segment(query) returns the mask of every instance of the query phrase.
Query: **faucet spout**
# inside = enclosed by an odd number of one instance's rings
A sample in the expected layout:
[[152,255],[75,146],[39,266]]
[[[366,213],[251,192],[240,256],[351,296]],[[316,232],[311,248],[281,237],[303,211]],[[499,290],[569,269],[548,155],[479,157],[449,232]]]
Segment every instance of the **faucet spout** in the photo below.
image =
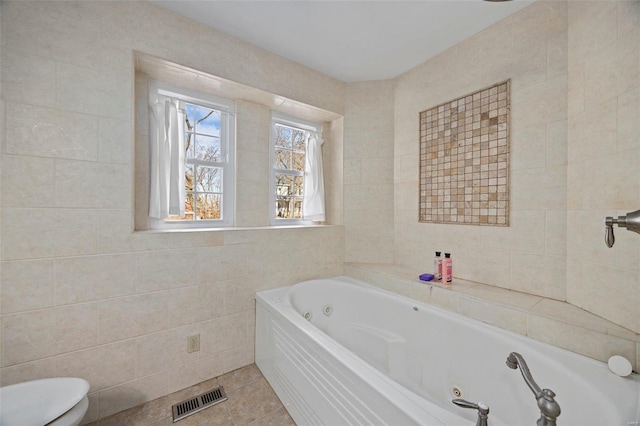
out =
[[506,365],[513,370],[519,367],[523,378],[528,386],[534,394],[542,416],[537,420],[537,426],[556,426],[556,420],[561,411],[559,404],[555,400],[556,393],[548,389],[541,389],[533,378],[525,360],[520,354],[512,351],[507,358]]
[[509,354],[506,362],[507,366],[512,369],[516,369],[520,366],[520,371],[525,381],[528,386],[532,391],[537,398],[542,392],[541,388],[537,384],[533,378],[524,358],[520,354],[513,352]]

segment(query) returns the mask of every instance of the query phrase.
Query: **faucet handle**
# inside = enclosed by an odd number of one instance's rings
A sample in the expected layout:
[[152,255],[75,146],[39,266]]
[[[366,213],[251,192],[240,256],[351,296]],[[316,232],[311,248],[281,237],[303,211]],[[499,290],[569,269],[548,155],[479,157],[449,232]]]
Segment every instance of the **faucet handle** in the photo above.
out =
[[489,406],[482,402],[474,403],[463,399],[457,398],[459,399],[453,399],[452,402],[454,404],[464,408],[476,409],[478,412],[478,418],[476,426],[487,426],[487,422],[489,411]]
[[626,228],[626,229],[640,234],[640,210],[635,210],[637,211],[627,213],[625,216],[618,216],[617,219],[613,217],[605,217],[605,224],[606,228],[605,237],[605,242],[608,247],[611,248],[615,242],[615,238],[613,232],[613,225],[617,224],[621,228]]
[[615,242],[615,239],[612,222],[610,225],[608,219],[612,219],[614,218],[607,217],[606,225],[605,238],[605,242],[607,246],[607,247],[612,248]]

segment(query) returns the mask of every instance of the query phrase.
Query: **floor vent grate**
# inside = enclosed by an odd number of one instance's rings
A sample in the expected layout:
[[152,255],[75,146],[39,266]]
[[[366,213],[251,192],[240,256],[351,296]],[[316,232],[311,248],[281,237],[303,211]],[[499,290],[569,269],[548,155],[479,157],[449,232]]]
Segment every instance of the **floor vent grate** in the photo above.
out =
[[217,388],[172,406],[173,420],[174,423],[187,417],[219,403],[226,401],[227,397],[222,386]]

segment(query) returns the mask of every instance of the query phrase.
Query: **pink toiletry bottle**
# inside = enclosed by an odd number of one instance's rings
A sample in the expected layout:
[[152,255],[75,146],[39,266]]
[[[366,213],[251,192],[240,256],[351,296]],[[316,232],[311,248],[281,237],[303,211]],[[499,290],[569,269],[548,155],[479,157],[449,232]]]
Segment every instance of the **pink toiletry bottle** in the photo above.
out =
[[442,283],[446,285],[450,285],[452,282],[452,261],[450,253],[445,253],[445,257],[442,262]]
[[442,263],[441,252],[437,251],[435,252],[434,263],[434,281],[440,281],[442,278]]

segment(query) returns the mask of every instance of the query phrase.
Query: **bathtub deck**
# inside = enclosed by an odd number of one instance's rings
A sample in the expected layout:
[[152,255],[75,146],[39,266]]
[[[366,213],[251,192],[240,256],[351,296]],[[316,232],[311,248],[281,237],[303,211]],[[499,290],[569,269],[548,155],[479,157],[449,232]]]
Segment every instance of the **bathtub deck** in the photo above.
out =
[[206,426],[210,425],[231,426],[241,425],[252,426],[264,425],[295,426],[295,424],[255,364],[253,364],[218,377],[166,396],[91,423],[90,426],[166,426],[173,425],[171,414],[171,405],[220,385],[224,387],[228,400],[177,422],[176,426]]
[[418,275],[425,272],[398,265],[379,264],[345,263],[345,275],[362,280],[384,289],[473,318],[478,320],[606,363],[610,355],[622,355],[632,363],[635,372],[640,370],[640,335],[630,330],[567,303],[511,290],[455,278],[452,286],[444,286],[440,283],[418,281]]

